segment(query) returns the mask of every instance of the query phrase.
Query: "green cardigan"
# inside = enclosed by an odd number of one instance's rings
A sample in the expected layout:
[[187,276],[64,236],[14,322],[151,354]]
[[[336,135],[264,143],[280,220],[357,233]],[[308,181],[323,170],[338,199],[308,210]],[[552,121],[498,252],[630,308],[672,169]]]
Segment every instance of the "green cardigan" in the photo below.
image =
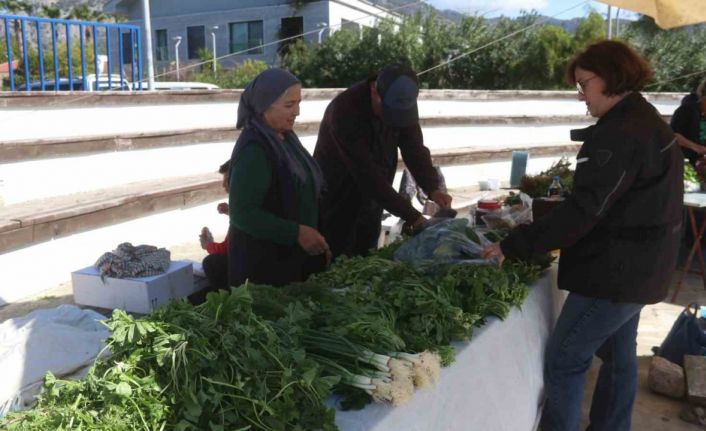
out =
[[[272,178],[272,169],[264,151],[259,145],[251,144],[244,148],[240,152],[231,169],[229,203],[231,224],[258,239],[266,240],[283,245],[293,245],[297,242],[299,226],[301,224],[317,229],[319,213],[318,199],[315,194],[311,171],[307,169],[307,180],[303,182],[296,180],[295,190],[299,200],[299,212],[297,220],[290,220],[279,217],[263,209],[262,206]],[[298,160],[305,166],[302,155],[296,151],[285,141],[285,150],[293,152]]]

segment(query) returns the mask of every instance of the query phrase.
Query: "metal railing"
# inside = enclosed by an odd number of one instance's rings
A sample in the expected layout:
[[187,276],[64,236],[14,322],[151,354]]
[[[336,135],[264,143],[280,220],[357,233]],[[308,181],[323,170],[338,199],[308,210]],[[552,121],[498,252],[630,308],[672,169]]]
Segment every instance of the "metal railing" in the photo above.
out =
[[[7,76],[10,91],[43,91],[82,90],[86,91],[111,90],[142,90],[142,62],[141,31],[139,26],[123,24],[58,19],[0,14],[0,48],[0,64],[7,62]],[[15,61],[20,61],[15,69]],[[4,86],[0,80],[0,90]],[[117,50],[114,44],[117,37]],[[128,84],[126,76],[131,78]]]

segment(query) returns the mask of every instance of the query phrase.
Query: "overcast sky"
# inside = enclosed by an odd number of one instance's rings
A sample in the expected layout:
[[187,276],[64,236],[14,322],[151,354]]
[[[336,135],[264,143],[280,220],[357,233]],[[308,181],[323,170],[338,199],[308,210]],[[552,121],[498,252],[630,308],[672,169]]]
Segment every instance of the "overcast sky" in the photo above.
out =
[[[593,9],[604,15],[608,9],[606,5],[597,1],[575,0],[425,0],[439,9],[452,9],[462,13],[474,15],[475,14],[491,17],[502,15],[513,17],[518,16],[521,10],[529,11],[536,10],[542,15],[555,16],[559,19],[567,19],[586,16]],[[628,15],[621,12],[621,16]]]

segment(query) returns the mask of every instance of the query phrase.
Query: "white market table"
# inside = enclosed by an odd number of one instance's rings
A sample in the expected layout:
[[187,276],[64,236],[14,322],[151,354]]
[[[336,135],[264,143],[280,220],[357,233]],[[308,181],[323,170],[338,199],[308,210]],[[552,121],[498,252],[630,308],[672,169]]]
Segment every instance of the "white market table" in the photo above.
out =
[[685,193],[684,196],[683,204],[687,211],[693,236],[693,244],[683,268],[680,272],[676,287],[670,301],[674,303],[682,286],[683,280],[690,267],[695,254],[698,255],[699,271],[703,280],[706,289],[706,270],[704,266],[704,259],[701,247],[701,240],[706,228],[706,217],[703,218],[701,226],[697,226],[694,214],[696,210],[702,211],[706,210],[706,193]]
[[552,265],[537,282],[530,287],[530,292],[521,310],[513,309],[504,322],[492,317],[485,326],[475,330],[470,343],[454,343],[457,349],[456,362],[441,371],[440,381],[434,388],[416,391],[409,405],[393,408],[386,405],[372,404],[360,411],[336,411],[336,422],[342,431],[530,431],[535,429],[543,397],[543,363],[545,347],[566,294],[556,289],[556,265]]

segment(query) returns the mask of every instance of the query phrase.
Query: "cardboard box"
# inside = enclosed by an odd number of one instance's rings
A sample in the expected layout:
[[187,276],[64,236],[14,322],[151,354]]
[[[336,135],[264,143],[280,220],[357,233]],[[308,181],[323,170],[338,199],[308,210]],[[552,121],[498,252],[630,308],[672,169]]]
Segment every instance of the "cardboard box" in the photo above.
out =
[[104,283],[101,279],[98,270],[92,266],[73,272],[72,277],[74,300],[78,304],[111,309],[118,308],[129,312],[145,314],[174,298],[185,297],[197,290],[194,284],[192,263],[188,261],[172,261],[167,272],[156,276],[122,279],[106,277]]

